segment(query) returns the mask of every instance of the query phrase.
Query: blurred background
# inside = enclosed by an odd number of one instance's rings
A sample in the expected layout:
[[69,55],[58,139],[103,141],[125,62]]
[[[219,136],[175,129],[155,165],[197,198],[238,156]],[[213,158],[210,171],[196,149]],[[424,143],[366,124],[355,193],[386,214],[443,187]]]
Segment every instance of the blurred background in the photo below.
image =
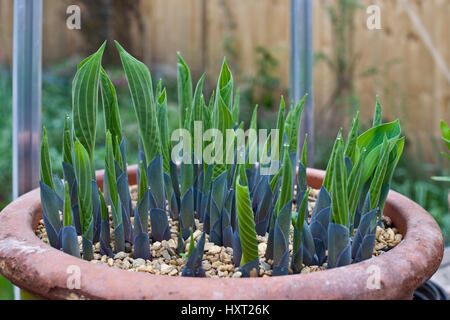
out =
[[[149,66],[155,84],[160,77],[168,90],[169,109],[172,129],[178,124],[176,77],[176,52],[180,52],[190,67],[194,83],[206,71],[205,96],[209,96],[215,86],[222,59],[225,55],[241,92],[241,118],[247,122],[254,107],[258,103],[260,127],[274,127],[281,94],[289,100],[290,0],[281,0],[45,0],[43,8],[43,49],[42,122],[48,132],[53,164],[59,170],[62,145],[63,114],[71,112],[71,83],[78,62],[98,48],[105,39],[109,41],[103,61],[117,88],[123,125],[127,140],[130,163],[136,161],[137,141],[136,124],[126,81],[112,40],[116,39],[131,53]],[[407,141],[405,151],[394,178],[393,188],[422,205],[441,225],[448,246],[450,242],[449,184],[431,181],[430,176],[449,175],[449,160],[439,154],[445,147],[441,139],[439,120],[450,122],[450,30],[450,0],[316,0],[313,9],[315,143],[314,166],[324,169],[338,128],[343,127],[345,132],[357,110],[361,111],[362,129],[369,126],[375,104],[376,94],[380,94],[384,120],[389,122],[399,117]],[[12,92],[11,67],[13,20],[13,0],[0,0],[0,182],[0,210],[11,201],[11,142]],[[367,18],[366,7],[375,4],[381,8],[381,30],[369,30],[366,25]],[[81,10],[81,30],[71,30],[66,27],[68,5],[78,5]],[[104,130],[98,129],[97,159],[103,159]],[[424,30],[430,39],[423,38]]]

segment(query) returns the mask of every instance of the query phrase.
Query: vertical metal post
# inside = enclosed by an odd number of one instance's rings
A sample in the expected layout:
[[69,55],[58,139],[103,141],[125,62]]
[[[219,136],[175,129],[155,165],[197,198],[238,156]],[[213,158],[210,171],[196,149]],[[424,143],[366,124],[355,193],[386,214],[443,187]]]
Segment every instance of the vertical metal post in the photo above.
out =
[[308,133],[308,166],[313,166],[314,117],[313,96],[313,28],[312,5],[312,0],[291,0],[291,45],[290,76],[291,98],[295,104],[300,101],[304,94],[308,94],[305,104],[305,108],[301,122],[299,142],[299,151],[300,153],[304,141],[305,133]]
[[[41,129],[41,67],[42,37],[42,0],[14,0],[14,7],[13,65],[13,199],[38,186],[39,177],[39,145]],[[18,288],[15,288],[15,299],[20,298]]]

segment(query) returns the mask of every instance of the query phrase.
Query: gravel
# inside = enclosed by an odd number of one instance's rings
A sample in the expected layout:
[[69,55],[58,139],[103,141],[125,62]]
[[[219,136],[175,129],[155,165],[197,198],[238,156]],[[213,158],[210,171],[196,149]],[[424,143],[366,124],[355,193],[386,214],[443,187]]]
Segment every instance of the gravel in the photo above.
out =
[[[178,221],[172,221],[169,216],[169,221],[171,233],[171,239],[151,243],[150,250],[153,258],[152,261],[139,258],[134,260],[133,255],[133,248],[128,242],[125,251],[116,253],[113,258],[100,254],[99,247],[99,243],[95,245],[94,259],[90,262],[135,272],[143,272],[151,274],[159,274],[171,276],[181,276],[182,271],[186,260],[176,253],[178,242]],[[216,278],[238,278],[242,276],[239,268],[234,266],[233,261],[233,249],[216,245],[208,241],[210,236],[206,235],[202,265],[207,277]],[[385,228],[377,227],[376,234],[376,242],[373,254],[375,256],[382,254],[389,248],[393,247],[400,243],[403,237],[399,230],[392,226],[392,224],[387,218],[383,217],[383,221],[386,226]],[[264,236],[258,236],[258,252],[260,263],[259,276],[264,277],[268,277],[272,275],[273,260],[267,260],[264,256],[267,246],[267,240],[268,234]],[[35,234],[44,242],[49,243],[43,222],[41,219]],[[301,273],[306,273],[317,272],[326,269],[326,263],[321,266],[303,266]],[[194,242],[198,241],[202,233],[203,225],[196,219],[195,221],[196,229],[193,234]],[[318,191],[318,190],[311,189],[309,204],[309,213],[311,213]],[[133,204],[135,206],[137,195],[137,186],[131,186],[130,188]],[[186,253],[189,249],[190,237],[184,242]],[[112,242],[111,246],[113,247],[113,231],[111,234]],[[149,223],[149,233],[151,236],[151,227]],[[80,249],[81,251],[81,237],[79,237]],[[290,249],[292,255],[292,243]],[[292,274],[292,270],[288,273]]]

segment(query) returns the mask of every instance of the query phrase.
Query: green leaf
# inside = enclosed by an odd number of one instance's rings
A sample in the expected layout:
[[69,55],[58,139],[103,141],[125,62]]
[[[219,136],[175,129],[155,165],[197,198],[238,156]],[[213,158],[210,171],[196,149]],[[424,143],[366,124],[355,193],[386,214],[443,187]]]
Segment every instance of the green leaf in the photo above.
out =
[[381,147],[381,154],[372,180],[370,186],[369,191],[371,206],[371,210],[375,209],[379,205],[379,201],[381,192],[387,169],[390,153],[392,149],[393,144],[388,140],[386,136]]
[[89,235],[89,226],[92,220],[92,171],[90,163],[89,155],[87,151],[79,140],[77,140],[74,145],[74,158],[75,172],[77,184],[77,189],[79,210],[82,234],[91,241],[92,235]]
[[181,185],[181,197],[183,197],[186,192],[193,186],[194,178],[193,169],[193,165],[191,164],[186,164],[182,161],[180,165]]
[[65,183],[64,196],[64,201],[63,216],[63,220],[64,226],[71,226],[72,224],[72,212],[70,196],[69,186],[67,182]]
[[[216,110],[218,110],[217,113],[218,117],[213,123],[216,129],[218,129],[221,133],[225,135],[227,129],[232,129],[232,116],[230,110],[226,106],[222,98],[219,98],[218,106]],[[214,177],[218,176],[228,168],[224,163],[217,163],[214,167]],[[226,151],[226,141],[222,141],[222,159],[225,163]],[[214,144],[217,142],[214,140]],[[218,147],[213,147],[216,148]]]
[[334,160],[334,165],[332,185],[331,189],[332,207],[332,218],[334,222],[342,225],[348,227],[349,217],[348,197],[347,190],[347,173],[344,160],[344,143],[342,138],[338,138]]
[[99,187],[98,192],[100,200],[101,208],[101,219],[105,221],[106,220],[108,220],[108,216],[109,214],[105,199],[104,198],[103,193],[102,193],[100,188]]
[[285,127],[287,137],[287,141],[289,145],[289,153],[297,153],[298,147],[299,132],[300,124],[301,119],[305,104],[306,99],[308,94],[305,95],[301,100],[296,106],[295,109],[290,109],[291,116],[289,117],[289,121],[290,122],[286,121],[286,129]]
[[157,155],[161,153],[161,148],[160,133],[157,120],[155,103],[154,99],[151,75],[146,65],[136,59],[123,49],[116,40],[116,45],[118,49],[128,82],[136,117],[138,122],[139,132],[143,142],[143,146],[146,157],[149,161]]
[[232,74],[229,68],[225,58],[224,58],[218,80],[216,91],[216,96],[215,101],[214,108],[217,109],[220,98],[228,109],[231,113],[232,107],[233,82]]
[[194,250],[195,246],[193,232],[192,228],[190,228],[190,239],[188,253],[184,256],[187,258],[191,255]]
[[389,158],[389,160],[387,170],[383,184],[390,184],[395,169],[403,152],[405,141],[405,137],[403,137],[399,139],[395,141],[396,140],[391,140],[391,143],[395,143],[395,147],[392,147],[391,154]]
[[72,83],[72,108],[73,118],[72,122],[74,135],[81,143],[88,153],[91,163],[91,176],[94,177],[94,170],[93,166],[96,131],[98,106],[98,95],[100,71],[102,56],[106,43],[105,41],[98,51],[83,61],[78,68]]
[[352,162],[354,164],[356,163],[357,159],[357,141],[358,137],[359,115],[359,111],[358,111],[356,116],[352,121],[351,129],[350,129],[346,143],[344,153]]
[[303,144],[301,158],[301,162],[305,169],[306,167],[307,169],[307,160],[308,142],[308,135],[306,132]]
[[202,110],[203,128],[204,132],[212,127],[212,108],[208,107],[205,102],[204,97],[202,97]]
[[177,53],[178,60],[177,69],[178,93],[178,102],[180,109],[180,126],[185,127],[186,122],[189,118],[191,113],[192,103],[192,82],[189,68],[179,53]]
[[303,230],[303,226],[305,219],[306,214],[308,211],[308,200],[311,189],[312,188],[308,188],[305,193],[300,204],[298,211],[297,219],[296,220],[295,225],[300,232]]
[[[370,129],[358,137],[357,144],[359,149],[366,148],[367,154],[364,165],[363,183],[365,183],[372,175],[378,162],[381,152],[381,146],[383,142],[384,137],[386,136],[388,140],[396,140],[400,137],[401,131],[399,120],[397,120],[392,122],[383,124],[376,127]],[[398,157],[401,155],[399,153]]]
[[446,144],[447,147],[450,151],[450,129],[446,123],[442,120],[441,119],[440,126],[442,133],[442,138]]
[[[255,133],[255,136],[250,135],[247,139],[246,148],[246,152],[250,156],[246,158],[246,167],[247,169],[251,169],[253,165],[250,160],[257,160],[258,156],[258,145],[257,141],[250,141],[254,138],[257,139],[257,123],[258,105],[256,105],[253,111],[249,129]],[[250,158],[254,156],[254,159],[250,159]]]
[[395,121],[388,123],[383,124],[372,128],[360,135],[357,140],[357,144],[359,148],[366,147],[368,154],[375,148],[383,143],[384,136],[386,136],[389,140],[394,138],[398,138],[401,134],[401,130],[399,120],[395,120]]
[[40,155],[40,180],[50,187],[52,190],[56,190],[54,188],[52,176],[52,170],[49,151],[48,140],[46,130],[44,126],[43,131],[43,137],[41,142]]
[[157,110],[158,126],[160,130],[161,142],[161,147],[163,159],[163,165],[164,169],[168,174],[170,171],[170,163],[171,157],[170,159],[171,142],[170,138],[168,122],[167,105],[167,100],[166,89],[163,89],[157,101]]
[[275,188],[277,187],[279,179],[282,173],[283,168],[280,168],[277,172],[273,177],[270,182],[270,187],[273,194],[275,192]]
[[147,171],[142,160],[141,162],[140,160],[139,182],[138,189],[138,199],[137,203],[139,204],[143,198],[148,189],[147,175],[146,172]]
[[118,212],[118,208],[119,204],[116,175],[114,159],[114,153],[111,133],[107,130],[106,139],[106,151],[105,164],[105,168],[107,179],[107,186],[109,190],[110,202],[112,206],[114,206],[116,212]]
[[257,124],[258,110],[259,106],[257,105],[256,105],[253,111],[250,124],[250,129],[257,131],[258,127]]
[[450,182],[450,176],[448,177],[443,176],[441,177],[434,176],[431,178],[435,181],[444,182]]
[[285,113],[285,103],[284,98],[285,97],[281,96],[280,105],[277,122],[277,128],[279,131],[279,138],[278,143],[279,155],[281,155],[283,147],[283,138],[285,121],[284,117]]
[[103,68],[101,68],[100,77],[101,94],[102,100],[104,117],[105,125],[105,131],[109,130],[113,136],[113,137],[117,137],[118,142],[122,140],[122,133],[120,115],[117,99],[116,91],[113,84]]
[[373,125],[371,126],[375,127],[378,126],[382,124],[382,111],[379,97],[377,94],[376,101],[376,102],[374,114]]
[[65,116],[64,128],[63,135],[63,161],[71,165],[73,165],[72,158],[72,138],[71,133],[69,127],[69,117],[67,113]]
[[339,140],[343,139],[342,138],[342,128],[340,128],[338,132],[338,134],[334,144],[332,150],[327,166],[325,176],[323,181],[323,185],[326,190],[330,192],[333,176],[334,164],[336,151],[338,144]]
[[237,125],[239,122],[240,101],[240,92],[239,88],[237,88],[235,94],[233,108],[232,113],[233,125]]
[[[205,75],[204,73],[197,83],[194,95],[194,99],[193,99],[191,112],[189,116],[190,117],[189,122],[188,130],[191,132],[191,136],[194,137],[194,122],[197,121],[202,121],[202,112],[203,114],[202,105],[202,98],[203,94],[202,94],[204,79],[205,79]],[[190,139],[192,140],[192,146],[194,146],[194,139]]]
[[354,217],[356,210],[359,198],[363,187],[362,178],[364,167],[364,161],[366,153],[366,149],[364,147],[360,156],[357,161],[354,165],[349,177],[348,182],[348,202],[350,218],[350,222],[353,226]]
[[285,146],[284,150],[283,161],[282,174],[281,189],[280,194],[277,200],[275,208],[275,216],[278,216],[278,214],[285,204],[291,200],[292,200],[292,191],[293,185],[292,166],[289,155],[288,146]]
[[[258,244],[252,207],[248,187],[244,179],[245,174],[243,166],[240,166],[240,177],[237,184],[236,197],[236,201],[238,220],[238,227],[241,241],[242,255],[240,265],[242,266],[247,263],[256,260],[258,257]],[[244,182],[244,185],[240,184]]]

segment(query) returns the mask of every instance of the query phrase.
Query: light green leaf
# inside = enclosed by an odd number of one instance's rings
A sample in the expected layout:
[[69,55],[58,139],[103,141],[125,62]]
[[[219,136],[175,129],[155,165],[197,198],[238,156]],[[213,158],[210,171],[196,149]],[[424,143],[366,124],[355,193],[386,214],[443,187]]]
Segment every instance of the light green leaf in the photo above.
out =
[[66,181],[65,185],[64,194],[64,199],[63,216],[63,220],[64,226],[71,226],[72,224],[72,212],[70,196],[69,187],[68,183]]
[[283,140],[285,121],[284,117],[285,113],[285,103],[284,98],[285,97],[281,96],[280,105],[277,122],[277,128],[279,131],[279,138],[278,143],[279,155],[281,155],[283,150]]
[[137,203],[139,204],[142,200],[144,197],[144,196],[148,189],[147,175],[146,172],[147,171],[142,160],[141,162],[140,160],[139,182],[138,189],[138,199]]
[[[194,137],[194,122],[197,121],[202,121],[202,112],[203,114],[202,105],[202,98],[203,94],[202,93],[204,80],[205,78],[205,74],[203,74],[197,83],[193,99],[191,112],[189,116],[190,117],[189,121],[189,125],[188,128],[191,133],[191,136]],[[192,138],[192,146],[194,146],[194,141]]]
[[442,120],[441,119],[440,126],[442,133],[442,138],[446,144],[447,148],[450,149],[450,129],[446,123]]
[[86,59],[81,63],[73,80],[72,87],[72,112],[73,116],[72,122],[74,135],[84,147],[88,153],[90,158],[92,171],[90,176],[94,177],[94,171],[93,166],[96,131],[98,106],[98,95],[100,71],[102,57],[106,42],[98,49],[98,51]]
[[307,160],[308,142],[308,135],[306,132],[305,137],[303,144],[301,158],[301,162],[304,167],[307,168]]
[[339,140],[343,139],[342,138],[342,128],[340,128],[338,132],[338,134],[334,144],[332,150],[329,161],[328,162],[325,175],[323,182],[323,186],[330,192],[332,183],[335,158],[336,151],[338,144]]
[[386,136],[381,147],[381,153],[374,175],[370,185],[369,192],[371,204],[371,210],[375,209],[379,205],[379,201],[381,192],[387,169],[389,158],[393,145],[394,144],[389,141]]
[[184,126],[189,118],[191,113],[192,103],[192,82],[189,68],[181,56],[179,52],[177,54],[178,59],[177,70],[178,92],[178,102],[180,109],[180,126]]
[[[111,133],[107,130],[106,139],[106,147],[105,168],[107,180],[107,187],[109,191],[108,194],[109,194],[111,206],[113,206],[117,215],[118,210],[119,202],[117,186],[116,179],[116,175],[114,159],[114,151]],[[115,221],[114,225],[118,225],[121,220],[121,217],[118,217],[113,214],[113,218]]]
[[344,153],[352,162],[354,165],[357,161],[357,141],[358,137],[359,115],[359,111],[358,111],[356,116],[352,121],[351,129],[350,129],[346,143]]
[[364,167],[364,161],[366,153],[365,147],[363,149],[360,156],[357,161],[354,165],[349,177],[348,182],[348,202],[350,218],[350,223],[353,224],[355,214],[359,198],[363,187],[362,178]]
[[79,140],[77,140],[74,145],[74,162],[77,185],[78,202],[81,225],[81,229],[84,236],[90,240],[92,240],[88,231],[92,220],[92,171],[90,163],[89,155],[87,151]]
[[287,137],[287,141],[289,145],[289,152],[297,154],[298,149],[298,145],[299,133],[300,123],[305,104],[306,99],[308,94],[305,95],[301,100],[296,106],[295,109],[291,109],[289,113],[293,112],[289,118],[289,121],[286,121],[286,126],[285,128]]
[[157,112],[158,126],[160,130],[161,142],[161,147],[163,159],[163,165],[164,169],[168,174],[170,171],[170,162],[171,158],[170,157],[171,143],[168,122],[167,104],[167,100],[166,89],[164,88],[161,93],[157,101]]
[[371,126],[375,127],[378,126],[382,124],[382,111],[379,97],[377,94],[376,101],[376,102],[374,114],[373,125]]
[[347,190],[347,173],[344,160],[344,143],[342,139],[338,137],[337,143],[336,150],[334,158],[334,165],[332,185],[331,189],[332,207],[332,218],[334,222],[342,225],[348,227],[349,217],[348,197]]
[[116,40],[116,45],[120,54],[121,61],[126,74],[139,129],[140,136],[142,137],[143,145],[146,157],[149,161],[157,155],[161,153],[161,146],[160,133],[157,120],[155,103],[154,99],[151,75],[146,65],[136,59],[123,49]]
[[113,137],[117,137],[118,142],[122,140],[122,133],[120,115],[117,99],[116,91],[113,84],[103,68],[101,68],[100,79],[101,94],[102,100],[104,117],[105,125],[105,130],[109,130],[113,136]]
[[234,99],[233,109],[232,111],[233,125],[237,125],[239,122],[240,101],[240,91],[237,87]]
[[63,133],[63,161],[71,165],[73,165],[72,160],[72,138],[71,133],[69,127],[69,117],[67,113],[65,116],[64,130]]
[[[370,129],[358,137],[357,144],[359,148],[365,147],[367,151],[367,154],[364,165],[363,183],[365,183],[372,175],[378,162],[381,152],[381,145],[385,136],[386,136],[388,140],[396,140],[400,137],[401,131],[399,120],[397,120],[392,122],[383,124],[376,127]],[[400,156],[400,152],[398,156]]]
[[243,166],[240,166],[240,176],[238,180],[236,194],[236,202],[238,221],[238,225],[241,242],[242,251],[241,266],[258,258],[258,244],[252,207],[245,175],[245,171]]
[[277,200],[275,208],[275,216],[277,216],[280,211],[285,205],[287,203],[292,199],[293,178],[292,173],[292,166],[289,154],[288,146],[285,146],[284,150],[283,161],[282,173],[281,188],[280,194]]

